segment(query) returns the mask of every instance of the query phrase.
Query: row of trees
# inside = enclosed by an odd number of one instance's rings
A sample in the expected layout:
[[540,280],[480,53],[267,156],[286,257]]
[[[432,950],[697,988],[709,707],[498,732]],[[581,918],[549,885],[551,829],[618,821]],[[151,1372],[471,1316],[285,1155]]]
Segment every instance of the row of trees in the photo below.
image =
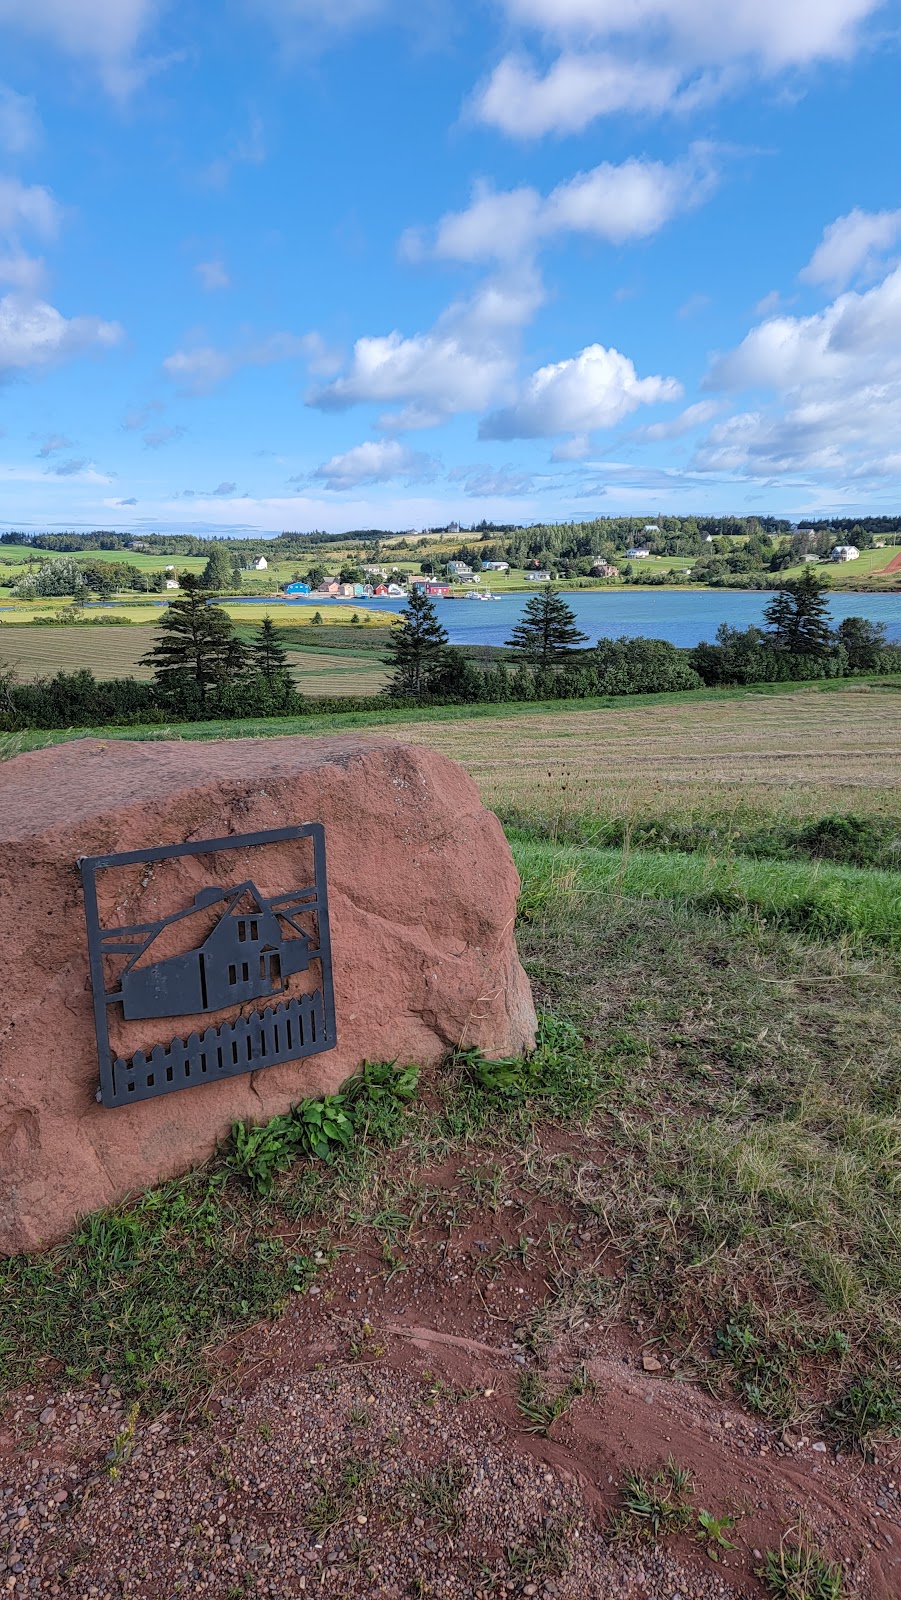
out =
[[[658,666],[667,660],[661,689],[688,685],[672,681],[678,676],[670,652],[706,683],[776,681],[793,677],[840,675],[846,671],[878,670],[887,648],[885,627],[857,616],[846,619],[834,630],[829,619],[826,584],[809,569],[799,579],[787,581],[764,610],[764,628],[734,629],[723,623],[714,644],[702,643],[686,659],[663,641],[605,640],[588,652],[588,637],[579,630],[574,611],[551,585],[531,597],[506,643],[515,661],[540,673],[597,669],[598,652],[619,648],[621,669],[629,646],[655,647]],[[451,694],[453,698],[483,698],[486,686],[476,681],[486,677],[450,645],[431,599],[417,589],[407,603],[402,622],[393,628],[388,657],[393,670],[388,692],[398,699]],[[642,683],[646,682],[647,648],[642,657]]]
[[[591,649],[569,605],[551,587],[531,597],[509,638],[510,658],[478,665],[450,643],[431,600],[420,591],[412,593],[401,621],[392,627],[387,653],[392,672],[387,694],[397,702],[504,702],[688,690],[706,684],[735,684],[840,676],[850,671],[901,671],[901,650],[885,645],[885,629],[862,618],[850,618],[830,629],[822,583],[809,572],[770,601],[762,628],[720,628],[714,642],[681,651],[667,641],[639,638],[602,639]],[[158,636],[143,660],[153,671],[152,684],[129,679],[98,681],[86,670],[23,686],[0,667],[0,727],[70,727],[218,717],[291,715],[310,708],[293,685],[286,648],[268,617],[245,644],[224,609],[212,602],[199,577],[188,575],[182,590],[159,621]],[[344,703],[346,709],[376,708],[379,698]]]

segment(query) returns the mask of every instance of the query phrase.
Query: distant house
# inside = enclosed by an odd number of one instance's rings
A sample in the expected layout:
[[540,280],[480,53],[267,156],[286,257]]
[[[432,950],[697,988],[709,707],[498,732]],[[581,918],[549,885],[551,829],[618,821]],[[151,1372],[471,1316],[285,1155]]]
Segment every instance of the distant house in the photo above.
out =
[[405,594],[405,590],[399,585],[395,583],[392,583],[387,586],[387,594],[392,597],[403,597]]
[[820,556],[814,551],[809,551],[804,554],[803,559],[806,563],[815,563],[821,560]]
[[450,586],[446,583],[431,581],[425,583],[425,592],[427,596],[434,597],[447,597],[450,593]]
[[295,581],[286,585],[284,591],[286,595],[307,595],[311,592],[308,584],[299,581]]
[[838,562],[846,562],[858,559],[860,555],[860,551],[856,546],[850,545],[838,545],[831,550],[831,560]]
[[316,593],[327,596],[334,596],[338,594],[341,587],[337,579],[326,579],[317,586]]
[[374,597],[380,597],[387,596],[388,592],[388,587],[384,584],[380,584],[374,587]]
[[378,578],[383,579],[387,577],[387,573],[385,569],[374,565],[363,565],[362,569],[365,576],[372,578]]
[[626,550],[626,557],[633,560],[649,558],[650,554],[650,550],[644,546],[634,546]]
[[355,594],[355,586],[353,582],[340,582],[338,586],[338,593],[340,597],[347,598],[353,598]]
[[456,560],[452,560],[447,563],[448,572],[452,577],[461,578],[472,577],[472,568],[465,562]]
[[599,560],[590,568],[590,575],[595,577],[612,578],[618,576],[619,570],[616,566],[604,560]]
[[178,590],[180,586],[177,580],[173,578],[169,578],[165,580],[165,586],[166,590]]
[[261,571],[268,569],[268,560],[262,555],[254,559],[252,564],[254,570]]
[[509,570],[509,563],[502,561],[482,561],[481,566],[483,571],[505,572]]
[[656,535],[660,534],[660,529],[658,525],[650,524],[646,524],[642,530],[645,535],[651,534]]
[[527,581],[534,582],[546,582],[550,581],[551,575],[549,571],[543,570],[527,571],[524,575]]

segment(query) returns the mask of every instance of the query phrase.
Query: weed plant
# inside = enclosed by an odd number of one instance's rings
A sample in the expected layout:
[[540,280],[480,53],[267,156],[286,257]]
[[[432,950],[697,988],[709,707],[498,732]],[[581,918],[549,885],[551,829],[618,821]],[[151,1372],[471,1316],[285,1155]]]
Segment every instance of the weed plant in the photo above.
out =
[[829,1562],[819,1550],[805,1542],[794,1542],[790,1539],[782,1542],[778,1551],[767,1551],[764,1565],[759,1574],[769,1594],[776,1600],[845,1600],[846,1592],[840,1567]]

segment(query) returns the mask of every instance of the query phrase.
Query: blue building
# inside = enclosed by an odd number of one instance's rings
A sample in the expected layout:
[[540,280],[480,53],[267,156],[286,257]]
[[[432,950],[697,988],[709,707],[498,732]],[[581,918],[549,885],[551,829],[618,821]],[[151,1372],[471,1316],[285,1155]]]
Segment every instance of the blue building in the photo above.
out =
[[284,593],[291,596],[298,595],[310,595],[310,585],[297,581],[285,585],[284,589]]

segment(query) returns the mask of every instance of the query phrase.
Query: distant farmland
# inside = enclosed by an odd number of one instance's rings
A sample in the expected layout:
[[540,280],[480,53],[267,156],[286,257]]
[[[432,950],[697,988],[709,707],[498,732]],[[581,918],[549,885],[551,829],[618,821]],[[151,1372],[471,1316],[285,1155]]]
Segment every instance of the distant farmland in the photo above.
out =
[[[29,624],[0,626],[0,664],[12,665],[23,682],[88,667],[99,678],[130,676],[146,680],[152,677],[152,671],[140,665],[140,658],[152,647],[156,631],[148,625],[116,626],[97,624],[43,627]],[[388,674],[372,651],[361,651],[359,655],[344,651],[312,650],[308,653],[292,652],[292,675],[301,692],[312,696],[368,696],[381,692]]]

